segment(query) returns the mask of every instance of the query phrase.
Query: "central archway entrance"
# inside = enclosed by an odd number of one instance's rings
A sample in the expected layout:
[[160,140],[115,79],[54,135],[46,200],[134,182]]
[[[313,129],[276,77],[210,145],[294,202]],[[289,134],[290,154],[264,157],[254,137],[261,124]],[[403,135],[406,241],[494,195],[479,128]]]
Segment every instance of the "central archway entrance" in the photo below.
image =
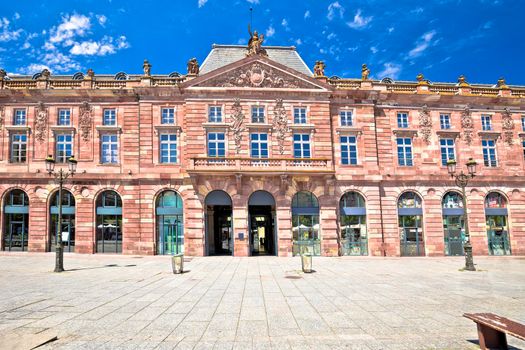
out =
[[230,196],[225,192],[220,190],[210,191],[205,200],[206,210],[205,216],[207,251],[208,255],[233,255],[233,240],[232,217],[232,202]]
[[276,255],[277,248],[275,242],[276,242],[275,217],[275,201],[272,195],[265,191],[256,191],[250,196],[248,204],[250,229],[250,247],[251,255]]

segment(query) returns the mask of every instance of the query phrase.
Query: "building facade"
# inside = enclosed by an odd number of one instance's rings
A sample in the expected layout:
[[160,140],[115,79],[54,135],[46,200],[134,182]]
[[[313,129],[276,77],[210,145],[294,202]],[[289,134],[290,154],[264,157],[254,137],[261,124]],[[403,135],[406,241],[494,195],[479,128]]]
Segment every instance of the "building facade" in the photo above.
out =
[[[369,70],[364,65],[361,80],[325,76],[323,62],[317,62],[312,73],[293,47],[268,47],[251,50],[241,46],[215,46],[199,69],[196,59],[188,61],[188,74],[151,75],[151,65],[145,60],[143,75],[97,75],[91,70],[71,76],[55,76],[46,71],[30,76],[9,76],[0,70],[0,143],[1,249],[5,251],[51,251],[58,231],[67,251],[82,253],[167,254],[180,253],[196,256],[223,254],[243,256],[267,254],[287,257],[307,251],[317,255],[426,256],[463,255],[464,213],[460,191],[447,172],[446,162],[453,158],[462,170],[470,157],[478,162],[477,175],[467,186],[467,213],[474,255],[525,255],[525,87],[507,86],[503,79],[494,85],[470,85],[462,76],[457,83],[431,83],[419,75],[416,82],[368,79]],[[62,228],[58,228],[58,187],[46,171],[45,158],[51,154],[61,168],[72,154],[78,161],[77,173],[65,182]]]

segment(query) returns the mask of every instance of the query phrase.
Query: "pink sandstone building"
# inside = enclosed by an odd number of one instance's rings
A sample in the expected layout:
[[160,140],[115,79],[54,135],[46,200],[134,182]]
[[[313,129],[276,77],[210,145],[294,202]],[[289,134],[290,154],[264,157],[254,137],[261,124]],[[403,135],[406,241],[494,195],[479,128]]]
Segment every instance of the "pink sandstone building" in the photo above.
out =
[[[293,47],[255,47],[215,45],[200,67],[195,59],[189,60],[187,74],[154,75],[147,60],[140,75],[97,75],[91,70],[71,76],[55,76],[46,70],[33,76],[10,76],[0,70],[0,142],[1,250],[43,252],[51,250],[58,230],[67,250],[79,253],[167,254],[180,253],[196,256],[223,254],[245,256],[265,254],[288,257],[307,251],[317,255],[426,256],[463,255],[463,218],[467,213],[474,255],[525,255],[525,87],[507,85],[502,78],[494,85],[470,84],[461,76],[457,83],[432,83],[419,74],[416,81],[371,80],[365,65],[360,80],[325,76],[323,62],[317,62],[312,73]],[[45,159],[50,154],[63,168],[71,154],[78,160],[77,173],[65,182],[62,228],[57,227],[58,200],[56,183],[46,172]],[[467,186],[467,210],[463,208],[460,190],[448,174],[446,162],[454,158],[461,170],[470,157],[478,162],[477,175]]]

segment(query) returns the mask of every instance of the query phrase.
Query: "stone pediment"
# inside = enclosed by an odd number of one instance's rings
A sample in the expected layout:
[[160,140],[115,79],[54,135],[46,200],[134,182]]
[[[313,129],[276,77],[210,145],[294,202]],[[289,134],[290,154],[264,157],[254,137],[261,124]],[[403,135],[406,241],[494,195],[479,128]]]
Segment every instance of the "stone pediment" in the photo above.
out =
[[[188,87],[211,87],[234,88],[263,88],[304,89],[326,90],[322,83],[284,66],[280,67],[281,65],[267,59],[262,59],[250,59],[237,62],[218,70],[214,72],[210,72],[189,82]],[[269,61],[268,63],[263,61]]]

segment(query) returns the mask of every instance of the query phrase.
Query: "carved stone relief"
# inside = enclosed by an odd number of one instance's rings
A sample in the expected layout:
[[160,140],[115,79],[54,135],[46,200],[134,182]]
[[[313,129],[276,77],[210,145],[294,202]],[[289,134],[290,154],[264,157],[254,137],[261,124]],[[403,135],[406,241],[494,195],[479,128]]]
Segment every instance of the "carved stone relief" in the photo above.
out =
[[419,127],[422,138],[427,144],[429,144],[432,133],[432,122],[429,109],[428,108],[425,104],[419,112]]
[[5,107],[2,105],[0,105],[0,131],[2,127],[3,127],[5,119]]
[[470,110],[470,108],[467,104],[461,113],[461,124],[463,131],[464,138],[465,142],[469,145],[472,143],[473,137],[473,122]]
[[284,153],[284,143],[287,134],[290,130],[288,123],[288,118],[285,107],[284,107],[282,99],[277,99],[276,104],[274,108],[273,131],[276,133],[276,137],[278,141],[280,155]]
[[232,107],[232,112],[231,117],[232,121],[230,125],[230,130],[233,134],[235,143],[236,153],[239,154],[241,149],[242,133],[246,130],[244,122],[245,117],[242,111],[242,107],[239,99],[236,99]]
[[93,108],[87,101],[83,101],[80,107],[79,124],[80,135],[83,141],[85,142],[89,141],[90,136],[92,128],[92,120]]
[[48,109],[43,102],[38,102],[36,107],[35,128],[35,138],[38,142],[43,143],[46,139],[47,134],[48,116]]
[[502,114],[502,120],[503,138],[506,143],[510,146],[513,144],[514,128],[514,122],[512,118],[512,114],[508,108],[505,108],[504,112]]

